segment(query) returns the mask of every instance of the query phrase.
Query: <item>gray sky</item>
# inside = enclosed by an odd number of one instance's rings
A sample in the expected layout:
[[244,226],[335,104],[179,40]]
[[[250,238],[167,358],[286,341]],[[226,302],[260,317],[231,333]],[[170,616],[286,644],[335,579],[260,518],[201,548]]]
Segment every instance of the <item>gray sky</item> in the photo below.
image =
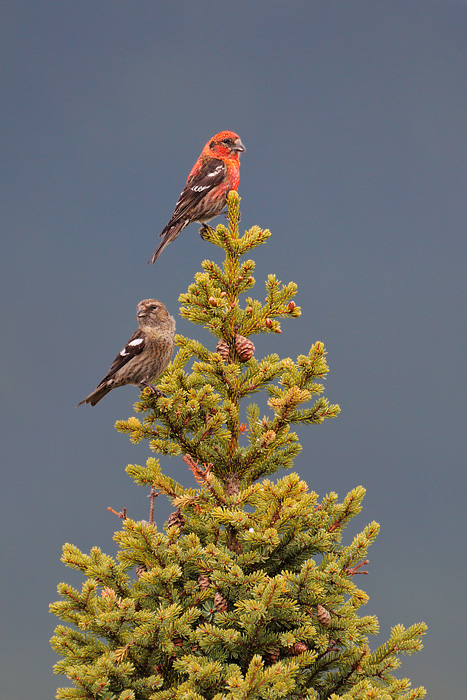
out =
[[[221,261],[221,253],[199,239],[196,225],[184,231],[153,267],[146,264],[189,171],[206,140],[220,129],[236,130],[247,147],[241,169],[242,226],[258,225],[272,229],[272,240],[253,254],[257,264],[254,296],[262,300],[267,273],[298,283],[302,317],[283,323],[283,334],[255,338],[258,356],[272,352],[295,357],[317,340],[325,342],[331,370],[324,394],[343,409],[338,419],[299,432],[303,448],[295,469],[320,496],[336,490],[341,498],[356,484],[368,488],[363,512],[349,530],[347,540],[374,518],[383,530],[370,551],[370,575],[357,581],[371,596],[364,613],[378,615],[382,632],[372,645],[386,641],[392,625],[423,620],[430,626],[422,654],[403,660],[402,674],[427,687],[430,700],[461,697],[464,689],[465,607],[465,241],[467,166],[467,4],[453,0],[290,2],[124,2],[116,0],[35,3],[6,0],[0,11],[2,70],[2,261],[3,395],[2,578],[2,631],[6,637],[0,663],[5,698],[47,700],[65,680],[51,673],[55,657],[47,643],[57,622],[47,611],[60,580],[78,585],[80,579],[59,562],[63,542],[116,553],[112,535],[121,523],[106,510],[126,506],[131,517],[147,518],[147,494],[123,473],[127,462],[143,463],[150,452],[145,445],[135,447],[113,429],[115,420],[130,416],[139,391],[130,386],[111,393],[95,408],[75,406],[94,387],[136,326],[135,303],[146,297],[159,297],[176,316],[178,295],[186,289],[205,257]],[[162,458],[163,470],[191,485],[182,460]],[[177,318],[177,331],[215,346],[208,333]],[[156,519],[162,525],[171,508],[160,502]]]

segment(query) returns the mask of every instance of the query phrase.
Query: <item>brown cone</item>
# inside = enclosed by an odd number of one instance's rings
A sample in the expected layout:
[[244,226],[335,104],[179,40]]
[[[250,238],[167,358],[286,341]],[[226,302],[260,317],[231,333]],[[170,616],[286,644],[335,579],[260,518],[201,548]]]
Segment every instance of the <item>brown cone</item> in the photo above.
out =
[[230,352],[228,344],[223,339],[219,339],[216,346],[216,352],[220,355],[224,362],[228,363],[230,359]]
[[218,591],[217,591],[214,598],[214,604],[218,612],[224,612],[227,608],[227,602],[220,592]]
[[267,664],[272,664],[277,662],[279,658],[280,654],[280,650],[277,648],[273,647],[269,649],[264,653],[264,659]]
[[178,510],[174,512],[169,516],[168,523],[168,527],[172,527],[175,526],[182,529],[186,521],[180,509],[176,509]]
[[203,590],[207,589],[209,587],[210,583],[209,577],[205,575],[200,575],[198,578],[198,584],[200,589]]
[[254,354],[255,347],[252,341],[240,335],[236,335],[235,344],[236,351],[241,362],[246,362],[252,358]]
[[317,607],[317,617],[319,621],[323,626],[328,627],[330,626],[331,616],[328,610],[323,606],[319,604]]

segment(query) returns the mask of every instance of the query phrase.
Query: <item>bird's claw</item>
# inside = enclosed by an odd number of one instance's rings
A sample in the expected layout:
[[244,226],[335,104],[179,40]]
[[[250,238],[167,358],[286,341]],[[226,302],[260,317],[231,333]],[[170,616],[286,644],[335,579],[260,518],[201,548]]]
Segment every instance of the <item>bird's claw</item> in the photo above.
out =
[[202,240],[209,240],[209,237],[213,235],[215,232],[213,228],[204,223],[200,229],[199,233]]
[[143,389],[148,388],[151,392],[152,396],[157,397],[166,397],[168,396],[154,385],[147,383],[141,383],[141,386]]

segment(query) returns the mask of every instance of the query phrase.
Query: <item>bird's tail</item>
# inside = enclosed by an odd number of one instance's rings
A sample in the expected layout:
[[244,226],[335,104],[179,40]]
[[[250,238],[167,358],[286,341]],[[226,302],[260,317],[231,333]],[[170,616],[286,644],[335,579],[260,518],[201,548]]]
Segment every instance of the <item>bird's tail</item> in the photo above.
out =
[[96,388],[93,392],[80,402],[76,405],[79,406],[85,403],[93,406],[97,404],[105,395],[111,391],[112,386],[103,385],[105,386],[100,386]]
[[167,245],[173,241],[179,235],[183,228],[187,225],[187,221],[184,220],[172,225],[168,224],[161,233],[162,240],[157,248],[151,257],[148,261],[148,264],[153,263],[153,265]]

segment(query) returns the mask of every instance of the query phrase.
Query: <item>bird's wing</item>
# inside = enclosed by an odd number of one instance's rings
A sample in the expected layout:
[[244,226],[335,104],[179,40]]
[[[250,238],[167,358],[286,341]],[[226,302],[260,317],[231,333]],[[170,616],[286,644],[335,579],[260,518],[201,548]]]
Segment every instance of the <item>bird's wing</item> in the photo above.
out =
[[187,214],[195,208],[208,192],[220,185],[224,181],[227,171],[227,167],[224,161],[214,158],[209,158],[203,161],[199,169],[188,177],[186,184],[179,197],[170,221],[160,235],[162,236],[173,226],[185,218]]
[[131,360],[142,352],[146,343],[146,337],[141,329],[137,329],[114,360],[107,374],[102,381],[101,384],[113,377],[118,370],[119,370]]

